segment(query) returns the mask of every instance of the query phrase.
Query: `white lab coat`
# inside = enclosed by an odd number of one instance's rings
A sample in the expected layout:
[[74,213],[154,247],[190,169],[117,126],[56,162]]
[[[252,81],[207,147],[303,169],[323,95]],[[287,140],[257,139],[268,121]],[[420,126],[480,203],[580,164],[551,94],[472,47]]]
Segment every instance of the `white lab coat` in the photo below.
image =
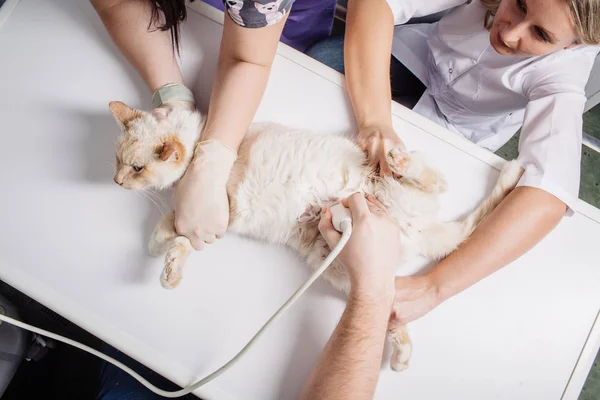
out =
[[569,206],[569,214],[578,197],[579,187],[582,126],[582,115],[586,99],[584,90],[595,58],[600,48],[596,46],[580,46],[543,56],[531,57],[502,56],[495,52],[489,41],[489,32],[484,26],[485,7],[477,0],[387,0],[393,11],[396,25],[403,24],[411,18],[428,15],[456,6],[437,23],[396,26],[392,54],[415,74],[428,88],[414,110],[437,123],[487,149],[495,151],[508,141],[522,125],[519,146],[519,159],[526,170],[518,185],[536,187],[551,193]]

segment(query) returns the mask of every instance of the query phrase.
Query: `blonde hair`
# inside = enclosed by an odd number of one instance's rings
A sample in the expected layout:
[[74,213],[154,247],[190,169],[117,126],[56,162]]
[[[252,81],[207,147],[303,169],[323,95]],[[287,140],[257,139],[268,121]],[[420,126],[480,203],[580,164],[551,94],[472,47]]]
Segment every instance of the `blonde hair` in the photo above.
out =
[[[579,44],[600,44],[600,0],[566,0],[568,3]],[[502,0],[480,0],[483,5],[488,9],[484,22],[486,28],[490,28],[494,16]]]

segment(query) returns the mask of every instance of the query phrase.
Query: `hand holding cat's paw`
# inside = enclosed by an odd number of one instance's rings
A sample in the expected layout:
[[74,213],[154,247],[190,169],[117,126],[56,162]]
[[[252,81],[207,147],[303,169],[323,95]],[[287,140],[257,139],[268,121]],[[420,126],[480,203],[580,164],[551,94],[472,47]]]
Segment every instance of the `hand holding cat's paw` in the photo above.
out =
[[213,243],[224,235],[229,223],[229,204],[226,187],[230,172],[237,156],[235,152],[218,141],[212,140],[199,143],[196,149],[195,157],[190,166],[176,188],[175,197],[175,227],[178,234],[187,237],[196,250],[201,250],[207,244]]
[[381,176],[391,176],[393,171],[390,167],[388,157],[391,150],[396,148],[405,152],[405,146],[396,133],[392,126],[382,125],[380,126],[370,126],[361,128],[358,137],[358,144],[368,155],[369,164],[374,167],[379,169]]

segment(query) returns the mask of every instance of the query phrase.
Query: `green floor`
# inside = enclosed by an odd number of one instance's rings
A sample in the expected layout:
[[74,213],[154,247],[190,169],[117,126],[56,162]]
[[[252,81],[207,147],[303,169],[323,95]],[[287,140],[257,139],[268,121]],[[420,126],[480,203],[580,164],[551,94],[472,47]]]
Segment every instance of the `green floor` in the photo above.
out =
[[[600,154],[584,146],[582,152],[581,171],[580,198],[596,207],[600,208]],[[599,353],[581,394],[578,400],[600,400],[600,353]],[[600,105],[584,115],[584,131],[590,135],[600,139]],[[497,154],[506,159],[513,159],[517,157],[518,136],[514,136],[505,146],[498,150]]]

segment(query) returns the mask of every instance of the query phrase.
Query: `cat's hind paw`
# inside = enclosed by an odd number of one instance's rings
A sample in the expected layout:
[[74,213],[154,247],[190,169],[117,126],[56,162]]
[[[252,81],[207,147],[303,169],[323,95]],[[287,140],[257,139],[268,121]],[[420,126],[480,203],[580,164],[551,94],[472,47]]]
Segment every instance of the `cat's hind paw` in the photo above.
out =
[[397,347],[395,347],[392,353],[390,361],[390,367],[395,371],[402,371],[408,368],[409,364],[408,365],[412,352],[412,343],[405,343],[407,344],[402,344]]
[[391,325],[388,334],[388,339],[393,349],[390,361],[390,367],[395,371],[402,371],[408,368],[409,362],[412,352],[412,344],[405,325],[392,323],[392,320],[389,321]]

